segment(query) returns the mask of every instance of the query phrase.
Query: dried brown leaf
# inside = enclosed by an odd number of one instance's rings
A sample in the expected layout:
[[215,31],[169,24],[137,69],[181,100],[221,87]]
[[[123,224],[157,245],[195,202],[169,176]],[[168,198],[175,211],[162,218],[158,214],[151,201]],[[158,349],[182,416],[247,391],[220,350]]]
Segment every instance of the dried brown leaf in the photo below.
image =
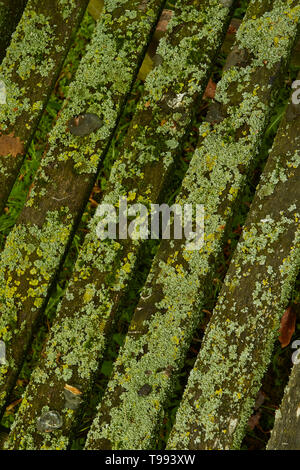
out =
[[216,87],[216,83],[213,82],[211,78],[210,79],[206,89],[203,96],[204,100],[205,98],[209,98],[213,99],[215,97]]
[[24,146],[19,137],[15,137],[13,133],[12,134],[4,135],[0,135],[0,156],[6,156],[11,155],[15,157],[20,154],[24,154]]
[[72,394],[76,395],[80,395],[83,393],[75,387],[70,385],[66,384],[64,388],[72,393]]
[[167,26],[172,16],[173,12],[174,11],[170,10],[164,9],[162,13],[159,21],[157,25],[157,31],[165,32],[167,28]]
[[13,402],[8,406],[7,405],[6,412],[8,412],[15,408],[22,400],[22,398],[21,398],[19,399],[18,399]]
[[254,430],[255,427],[259,425],[259,423],[262,413],[260,409],[259,411],[252,415],[249,420],[248,423],[248,427],[252,430]]
[[295,331],[296,323],[296,313],[290,305],[285,312],[281,320],[280,333],[279,339],[282,348],[286,347],[290,342],[293,335]]

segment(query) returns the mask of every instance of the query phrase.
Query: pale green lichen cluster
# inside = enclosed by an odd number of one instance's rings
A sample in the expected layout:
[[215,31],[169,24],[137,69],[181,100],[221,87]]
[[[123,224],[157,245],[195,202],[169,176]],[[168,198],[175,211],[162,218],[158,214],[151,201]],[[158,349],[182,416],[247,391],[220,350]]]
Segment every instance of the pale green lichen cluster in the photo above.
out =
[[[97,25],[90,45],[78,68],[75,79],[70,86],[69,93],[70,99],[63,108],[55,127],[49,137],[49,150],[46,157],[41,165],[46,166],[53,161],[60,162],[73,161],[75,170],[81,173],[95,174],[98,169],[100,158],[115,127],[127,94],[130,90],[139,63],[148,40],[148,36],[155,21],[162,1],[156,0],[149,1],[145,12],[136,9],[137,1],[122,2],[123,7],[122,14],[116,12],[120,2],[105,2],[105,8]],[[85,112],[95,114],[104,122],[100,129],[86,137],[78,137],[71,134],[68,129],[68,123],[70,119]],[[56,152],[59,145],[60,151]]]
[[[96,152],[95,146],[101,139],[103,152],[111,135],[122,108],[123,102],[134,78],[151,30],[157,19],[161,2],[154,0],[149,2],[146,12],[133,16],[130,11],[135,11],[136,2],[126,2],[127,8],[123,16],[119,14],[112,15],[107,13],[102,16],[89,49],[81,64],[79,72],[70,90],[68,104],[50,137],[50,150],[43,161],[43,165],[36,178],[26,206],[31,207],[36,199],[36,194],[43,199],[48,195],[43,185],[47,179],[47,164],[53,164],[54,159],[52,153],[55,149],[56,139],[62,125],[65,136],[68,119],[66,117],[67,109],[71,117],[83,111],[85,106],[92,106],[99,113],[104,111],[106,128],[99,137],[84,140],[83,146],[77,139],[78,156],[84,153],[88,148],[94,154],[91,158],[94,173],[100,157]],[[52,220],[56,213],[48,211],[42,226],[38,228],[32,221],[32,212],[29,218],[29,222],[16,225],[9,237],[1,257],[2,285],[1,299],[3,304],[3,313],[1,317],[1,335],[5,340],[8,347],[8,356],[9,368],[2,369],[1,392],[1,405],[5,403],[7,378],[16,373],[17,365],[13,359],[15,351],[10,348],[12,342],[26,342],[27,335],[23,327],[26,323],[26,317],[18,331],[18,335],[14,335],[18,318],[26,313],[29,317],[38,315],[71,235],[71,230],[74,222],[67,217],[58,221]],[[61,205],[60,213],[68,212],[68,206]],[[62,136],[59,142],[67,145]],[[114,2],[115,11],[120,2]],[[21,361],[19,350],[17,360]],[[61,153],[57,152],[59,162]],[[110,1],[107,9],[113,5]],[[42,46],[47,49],[46,44]]]
[[58,6],[59,10],[61,13],[62,17],[66,20],[69,18],[75,8],[77,7],[76,0],[58,0]]
[[[151,170],[146,177],[147,166],[153,170],[153,165],[160,169],[161,183],[165,181],[168,169],[173,162],[187,125],[191,120],[191,111],[196,93],[202,92],[212,63],[212,59],[221,41],[225,26],[229,18],[229,10],[220,6],[218,1],[210,2],[205,15],[194,7],[183,2],[177,5],[169,32],[160,51],[164,62],[149,75],[145,88],[145,93],[140,102],[120,157],[113,167],[109,183],[103,202],[117,205],[120,196],[126,195],[129,202],[142,202],[148,204],[157,200],[158,194],[157,181],[153,181]],[[51,331],[51,335],[44,353],[45,358],[42,363],[34,372],[24,399],[26,404],[18,413],[9,445],[15,446],[14,440],[18,439],[17,447],[34,448],[34,423],[38,409],[37,396],[45,397],[44,383],[48,384],[47,395],[59,397],[62,393],[62,387],[66,381],[80,381],[84,390],[89,388],[95,371],[104,350],[106,333],[105,329],[119,300],[118,293],[125,289],[134,271],[138,251],[142,241],[135,241],[122,243],[109,240],[101,242],[97,239],[96,230],[99,219],[96,215],[90,225],[90,232],[87,236],[77,262],[65,296],[58,310],[57,319]],[[176,96],[177,90],[176,77],[180,79],[180,90],[185,93],[185,103],[179,110],[170,108],[162,110],[159,105],[163,95],[172,92]],[[172,140],[177,144],[168,147],[168,163],[160,161],[161,139]],[[202,44],[204,39],[208,41],[201,54],[202,60],[191,59],[190,54]],[[44,436],[43,443],[46,447],[56,448],[56,436],[61,435],[59,430],[55,436]],[[180,35],[172,34],[172,28],[183,21],[189,21],[188,27]],[[146,127],[142,123],[146,103],[146,108],[152,119]],[[65,424],[65,435],[72,424],[72,416]],[[180,127],[175,127],[173,119],[181,116]],[[215,36],[210,33],[214,26]],[[22,435],[22,442],[16,437]],[[178,42],[175,48],[174,41]]]
[[[26,84],[33,74],[39,73],[40,77],[40,82],[37,86],[43,87],[43,77],[47,76],[54,66],[54,62],[50,53],[55,36],[55,26],[50,23],[49,19],[42,14],[38,14],[30,8],[30,3],[23,15],[22,19],[18,26],[6,55],[0,67],[0,78],[5,84],[7,92],[7,101],[6,105],[0,107],[0,124],[3,131],[15,123],[17,118],[24,112],[31,113],[30,120],[34,119],[35,115],[40,111],[42,104],[40,101],[32,103],[28,95],[28,89]],[[21,87],[16,83],[13,77],[15,72],[25,84]]]
[[[68,103],[50,136],[50,149],[43,161],[41,168],[37,174],[25,209],[21,216],[22,223],[16,225],[8,238],[1,256],[1,272],[2,282],[1,301],[2,305],[1,318],[1,335],[7,343],[9,368],[2,371],[1,390],[4,390],[2,404],[4,403],[5,390],[18,365],[14,363],[14,344],[27,344],[28,334],[24,330],[25,324],[30,330],[33,320],[38,316],[71,236],[74,220],[67,204],[60,204],[59,214],[50,207],[57,207],[59,199],[52,194],[48,197],[49,209],[38,226],[34,224],[34,217],[41,218],[39,208],[35,213],[31,208],[40,197],[42,208],[45,199],[48,195],[46,186],[48,181],[47,166],[65,159],[64,148],[69,145],[71,155],[76,160],[72,152],[81,156],[90,151],[93,169],[95,173],[101,153],[96,151],[96,145],[101,141],[103,151],[107,145],[120,114],[123,102],[134,78],[151,30],[157,19],[162,2],[153,0],[148,3],[147,11],[132,20],[130,11],[135,10],[136,1],[128,1],[124,15],[104,13],[94,34],[92,43],[82,61],[78,72],[69,92]],[[66,135],[67,115],[73,116],[84,111],[84,106],[89,106],[100,114],[100,109],[105,112],[105,127],[90,138],[69,142],[70,134]],[[23,318],[17,336],[14,331],[20,318]],[[17,363],[21,362],[22,351],[18,350]],[[52,153],[56,151],[57,161]],[[33,319],[26,324],[27,318]],[[112,75],[112,68],[117,75]],[[78,160],[75,167],[80,166]],[[119,2],[115,4],[116,11]],[[58,152],[56,145],[60,145]],[[120,40],[122,47],[118,46]]]
[[[234,94],[235,105],[227,106],[225,119],[219,124],[206,123],[199,129],[203,139],[195,153],[183,183],[183,191],[176,202],[203,203],[206,209],[205,232],[205,244],[202,250],[189,253],[180,242],[163,243],[155,261],[124,346],[117,360],[112,378],[88,437],[87,448],[98,448],[102,440],[110,442],[113,449],[138,449],[151,447],[163,414],[163,405],[172,385],[173,374],[169,370],[178,370],[188,347],[192,333],[199,321],[199,311],[212,270],[212,260],[219,252],[225,227],[246,180],[247,171],[251,166],[260,143],[267,123],[271,86],[269,82],[273,69],[266,66],[264,81],[256,86],[257,70],[257,61],[264,67],[264,58],[269,56],[265,48],[257,49],[249,44],[249,51],[253,56],[247,67],[252,72],[245,77],[243,68],[235,66],[225,73],[217,89],[217,97],[224,105],[232,100]],[[270,15],[279,20],[283,4],[293,18],[282,25],[282,35],[289,37],[282,57],[287,57],[296,36],[299,8],[294,10],[295,1],[287,7],[286,2],[276,1]],[[257,23],[246,17],[245,29],[249,38],[248,21],[252,27],[252,36],[256,36],[256,26],[261,28],[261,19]],[[147,396],[140,396],[138,391],[145,383],[152,387],[152,392]],[[237,353],[232,347],[224,360],[231,364]],[[143,319],[143,310],[153,313],[149,318]],[[278,34],[277,30],[269,28],[268,35]],[[233,91],[228,91],[230,83],[234,84]],[[221,344],[225,347],[225,339],[221,336]],[[252,2],[255,6],[260,6],[260,2]]]
[[[141,54],[151,27],[150,23],[154,23],[157,14],[150,7],[160,3],[154,0],[149,6],[149,11],[135,21],[130,21],[130,10],[126,10],[124,15],[115,22],[120,25],[112,24],[112,16],[107,14],[99,23],[97,30],[94,34],[92,44],[82,61],[75,80],[70,88],[68,104],[49,138],[50,146],[50,151],[43,160],[42,167],[46,169],[48,163],[53,163],[52,151],[56,149],[57,140],[63,141],[66,146],[72,142],[69,152],[71,155],[74,148],[79,149],[75,153],[83,156],[84,161],[92,162],[94,172],[98,166],[94,163],[100,159],[95,149],[98,140],[105,140],[105,144],[116,122],[120,108],[120,100],[129,89],[136,67],[134,60],[130,62],[133,53],[138,58]],[[85,139],[83,143],[78,138],[75,145],[72,134],[66,135],[66,128],[68,120],[65,115],[73,116],[82,112],[85,106],[90,106],[92,101],[95,109],[100,114],[100,109],[104,110],[106,117],[105,122],[107,126],[89,139]],[[124,47],[117,51],[116,39],[113,39],[113,31],[117,35],[125,34]],[[33,188],[27,206],[33,206],[36,187],[40,188],[38,182]],[[17,48],[27,51],[17,35],[18,39],[17,46],[11,49]],[[65,160],[67,152],[61,152],[57,157],[58,161]],[[47,49],[47,44],[40,39],[39,44],[43,51]],[[89,160],[85,157],[89,150],[94,153]],[[38,196],[46,196],[45,188],[42,189]],[[29,8],[28,17],[35,17]],[[40,172],[39,177],[43,176],[46,180],[46,173]],[[36,41],[33,41],[32,48],[36,47]],[[129,8],[132,2],[127,2]],[[79,161],[76,166],[80,166]]]
[[18,320],[17,312],[30,305],[30,315],[39,310],[44,302],[49,288],[49,282],[53,268],[64,251],[72,224],[72,218],[64,208],[59,212],[48,212],[43,228],[33,225],[17,224],[7,238],[5,248],[1,256],[0,279],[0,295],[1,305],[0,328],[0,339],[5,342],[7,353],[7,359],[6,364],[0,367],[0,389],[5,391],[1,394],[0,405],[2,406],[6,395],[5,388],[7,375],[18,366],[14,359],[14,353],[11,349],[11,345],[18,336],[22,336],[26,327],[26,319]]
[[[274,8],[270,11],[258,17],[254,16],[243,23],[237,32],[237,39],[239,42],[239,46],[248,50],[257,58],[253,63],[253,65],[261,66],[261,57],[263,56],[268,68],[270,68],[279,61],[288,57],[289,53],[289,45],[290,41],[287,32],[288,28],[293,27],[299,20],[299,5],[297,5],[291,0],[283,2],[281,1],[274,2]],[[255,28],[256,33],[253,36],[253,28]]]
[[[4,133],[0,162],[0,175],[2,188],[0,205],[3,208],[12,185],[18,174],[24,155],[27,149],[55,81],[69,43],[70,38],[77,27],[85,8],[84,0],[76,1],[76,10],[71,12],[67,7],[75,2],[66,2],[66,10],[58,10],[58,0],[41,2],[34,0],[29,0],[0,66],[0,80],[4,83],[7,95],[5,104],[0,105],[0,134]],[[11,145],[5,150],[5,140],[10,135]],[[16,154],[10,154],[15,139]]]
[[[243,82],[250,79],[253,67],[260,67],[264,64],[266,68],[270,69],[281,60],[285,60],[289,56],[291,44],[287,33],[289,29],[297,26],[299,15],[299,5],[295,5],[291,0],[287,2],[275,1],[272,11],[267,12],[260,16],[253,15],[243,22],[237,32],[238,50],[242,51],[245,50],[251,54],[251,66],[247,65],[240,70],[235,67],[231,67],[225,71],[224,75],[227,79],[218,87],[216,99],[228,104],[227,89],[232,82],[237,84],[237,91],[240,92],[243,87]],[[256,87],[250,92],[257,92],[260,88],[259,82]],[[266,83],[265,87],[271,86],[272,83]],[[254,24],[256,33],[253,35],[253,30]],[[236,80],[239,76],[240,81]]]

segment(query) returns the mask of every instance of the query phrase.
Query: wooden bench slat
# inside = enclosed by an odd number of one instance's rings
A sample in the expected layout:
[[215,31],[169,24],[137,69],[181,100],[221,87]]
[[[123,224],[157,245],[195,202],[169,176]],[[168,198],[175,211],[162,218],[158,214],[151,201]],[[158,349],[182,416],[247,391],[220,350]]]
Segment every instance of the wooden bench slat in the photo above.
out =
[[88,0],[67,1],[63,3],[59,0],[29,0],[0,67],[0,79],[6,86],[6,104],[0,106],[0,212],[2,212],[18,174],[30,143],[56,81],[73,36],[79,25],[88,4]]
[[[70,433],[76,422],[80,409],[71,414],[65,406],[64,387],[68,384],[76,384],[85,399],[91,387],[95,372],[103,355],[107,336],[111,329],[117,307],[135,270],[136,260],[144,241],[128,239],[99,241],[95,230],[100,217],[96,215],[93,220],[76,263],[73,275],[61,304],[47,344],[43,351],[43,357],[33,374],[18,414],[7,446],[13,448],[63,448],[68,445]],[[148,205],[159,201],[168,180],[188,125],[197,106],[197,98],[201,97],[210,74],[214,58],[221,44],[230,20],[230,9],[218,6],[218,0],[200,1],[186,0],[177,3],[172,16],[173,22],[182,24],[180,28],[169,29],[157,52],[161,57],[161,65],[151,72],[145,84],[145,90],[132,121],[119,158],[113,167],[103,203],[117,203],[120,196],[126,196],[130,200]],[[64,418],[64,425],[54,435],[37,433],[36,421],[46,406],[59,412]],[[179,93],[185,97],[180,106],[166,106],[166,100],[174,100]],[[212,16],[215,27],[213,36],[208,32]],[[187,22],[185,16],[188,11],[193,19]],[[40,381],[41,376],[48,379]],[[59,353],[59,362],[55,361]]]
[[[45,305],[52,284],[83,211],[95,181],[101,159],[107,149],[146,50],[149,40],[164,4],[164,0],[149,0],[143,10],[138,9],[139,1],[129,0],[120,8],[118,0],[106,2],[106,10],[100,18],[87,51],[80,64],[74,80],[69,88],[68,96],[55,126],[49,136],[49,148],[35,177],[29,197],[14,228],[9,235],[0,258],[0,299],[1,303],[0,324],[0,337],[6,344],[7,366],[0,369],[0,408],[3,409],[9,391],[14,384],[32,335],[33,329]],[[71,133],[72,125],[76,132],[77,115],[94,114],[87,127],[77,126],[80,131],[89,132],[89,135],[77,136]],[[100,121],[101,127],[96,129]]]
[[0,7],[0,64],[3,59],[5,55],[5,52],[9,44],[12,34],[16,28],[26,4],[27,0],[1,0]]
[[300,428],[299,424],[300,404],[300,378],[299,355],[299,343],[297,343],[298,352],[296,358],[297,364],[294,365],[288,382],[280,408],[276,413],[274,427],[271,434],[271,437],[267,445],[267,450],[300,450]]
[[[295,342],[291,344],[291,358],[294,364],[289,379],[289,381],[285,389],[283,398],[279,410],[276,411],[274,426],[272,430],[271,436],[267,445],[267,450],[300,450],[300,429],[299,418],[300,412],[299,408],[300,404],[300,378],[299,355],[299,341],[297,338]],[[300,131],[300,105],[297,105],[299,112],[299,116],[292,124],[295,130],[293,138],[298,141],[298,147],[300,147],[299,137]],[[288,109],[292,116],[295,111],[295,107]],[[289,147],[289,142],[287,142],[287,150]],[[299,51],[299,45],[298,43],[297,52]],[[298,76],[298,80],[300,80],[300,73]]]
[[[288,7],[284,1],[265,2],[252,1],[244,21],[238,32],[236,45],[240,48],[240,52],[234,51],[227,62],[227,70],[218,84],[216,98],[220,103],[210,116],[211,121],[200,127],[202,139],[193,157],[177,203],[203,203],[206,210],[205,233],[205,246],[199,251],[188,252],[181,240],[168,241],[163,239],[144,289],[124,345],[120,352],[107,388],[88,436],[86,449],[144,449],[153,447],[157,431],[162,421],[164,405],[170,393],[175,374],[181,366],[195,328],[199,325],[205,293],[214,271],[214,263],[222,245],[224,230],[239,198],[268,122],[268,111],[274,93],[278,89],[282,67],[287,60],[296,37],[298,20],[300,14],[297,2],[293,2]],[[280,49],[277,45],[278,28],[283,28],[285,40],[280,34]]]
[[242,236],[234,255],[216,306],[206,331],[198,357],[189,379],[168,444],[169,449],[229,449],[239,447],[244,436],[246,426],[253,409],[262,378],[269,364],[275,340],[279,335],[280,320],[289,299],[300,265],[300,141],[299,137],[300,125],[300,115],[292,115],[293,106],[291,102],[288,108],[277,135],[244,227]]

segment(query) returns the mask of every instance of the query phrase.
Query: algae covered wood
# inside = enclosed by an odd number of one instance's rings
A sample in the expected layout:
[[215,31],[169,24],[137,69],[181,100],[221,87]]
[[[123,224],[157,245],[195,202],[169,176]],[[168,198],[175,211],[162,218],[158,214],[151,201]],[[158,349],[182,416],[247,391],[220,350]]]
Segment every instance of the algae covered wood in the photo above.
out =
[[[281,317],[288,302],[300,265],[300,115],[291,114],[294,104],[290,103],[275,140],[243,230],[243,234],[235,252],[210,322],[207,327],[199,355],[190,376],[167,447],[171,449],[230,449],[239,447],[244,436],[246,426],[253,409],[262,378],[269,364],[275,340],[278,338]],[[291,404],[291,412],[296,415],[296,407]]]
[[56,80],[60,71],[61,66],[70,46],[72,38],[79,25],[88,4],[88,0],[44,0],[29,0],[0,67],[0,81],[4,84],[6,92],[6,103],[0,105],[0,212],[2,211],[21,167],[23,160]]
[[86,203],[96,178],[100,161],[107,148],[144,55],[151,34],[155,27],[164,4],[163,0],[149,0],[142,10],[138,8],[139,3],[135,0],[122,1],[122,9],[119,0],[108,0],[105,4],[105,9],[96,27],[90,44],[79,66],[74,80],[70,86],[67,98],[56,123],[48,138],[48,150],[42,159],[40,167],[34,179],[30,194],[17,222],[8,237],[0,259],[0,339],[6,343],[7,363],[0,368],[0,407],[4,407],[8,392],[14,384],[19,369],[32,336],[32,330],[45,305],[50,289]]
[[0,3],[0,63],[5,55],[6,48],[8,47],[12,33],[13,33],[21,17],[23,11],[25,7],[27,0],[1,0]]
[[[71,431],[80,414],[80,408],[92,385],[94,376],[104,352],[106,339],[111,328],[120,299],[125,294],[129,281],[134,274],[137,259],[144,240],[121,239],[100,241],[96,230],[101,217],[96,214],[90,225],[90,232],[86,237],[64,297],[58,309],[57,317],[39,364],[33,373],[23,401],[14,424],[7,447],[16,449],[41,448],[66,448],[69,443]],[[229,23],[231,10],[220,5],[218,0],[198,0],[177,1],[166,37],[161,41],[157,53],[161,57],[160,64],[150,74],[145,84],[145,89],[132,121],[119,157],[113,166],[108,187],[101,202],[118,206],[120,197],[127,197],[128,204],[141,203],[148,207],[161,199],[183,139],[197,106],[197,98],[201,97],[210,75],[213,62]],[[36,426],[37,420],[47,408],[58,411],[63,417],[63,426],[54,433],[39,433]],[[66,401],[66,387],[75,385],[80,392],[75,409],[69,410],[70,403]]]
[[110,380],[87,439],[86,449],[140,449],[153,448],[157,432],[162,422],[165,402],[170,395],[175,375],[180,369],[193,334],[201,319],[201,308],[214,271],[214,264],[222,245],[224,230],[238,201],[259,147],[268,121],[269,105],[273,102],[274,94],[280,85],[280,74],[290,55],[291,49],[296,37],[300,10],[298,2],[289,3],[282,1],[264,2],[252,1],[237,34],[236,48],[228,59],[226,70],[217,87],[216,98],[217,102],[208,114],[209,121],[200,126],[201,140],[185,177],[177,203],[205,204],[205,244],[200,250],[191,251],[186,248],[184,240],[162,241],[135,313],[124,345],[121,349]]

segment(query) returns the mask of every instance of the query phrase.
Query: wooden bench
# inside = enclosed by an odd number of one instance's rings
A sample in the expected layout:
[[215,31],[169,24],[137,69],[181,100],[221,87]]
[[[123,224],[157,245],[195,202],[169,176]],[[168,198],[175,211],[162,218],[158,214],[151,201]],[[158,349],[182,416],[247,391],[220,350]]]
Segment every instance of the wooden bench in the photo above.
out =
[[[203,204],[206,210],[204,247],[197,251],[186,250],[186,240],[162,240],[131,321],[125,343],[121,349],[86,441],[85,449],[152,449],[156,447],[166,405],[191,343],[193,335],[203,320],[201,313],[233,215],[239,210],[240,199],[256,161],[299,30],[300,8],[297,2],[252,0],[238,32],[206,119],[199,129],[199,141],[176,199],[176,203]],[[0,338],[6,356],[0,369],[0,408],[4,411],[54,284],[78,225],[165,3],[159,0],[128,0],[122,8],[114,0],[106,3],[56,122],[48,137],[48,145],[24,207],[0,254]],[[287,303],[299,268],[300,247],[299,238],[299,112],[291,103],[281,124],[247,219],[242,236],[230,265],[221,293],[206,331],[198,358],[189,378],[168,443],[167,449],[228,449],[240,446],[259,386],[268,365],[282,314]],[[70,446],[115,326],[118,310],[137,271],[137,263],[148,240],[99,240],[97,233],[99,215],[93,217],[37,366],[34,370],[4,448],[10,449],[66,449]],[[156,66],[149,74],[118,158],[114,164],[101,202],[117,205],[120,197],[147,205],[164,202],[168,185],[225,36],[234,10],[234,2],[223,0],[181,0],[176,3],[168,29],[156,52]],[[87,1],[53,2],[29,0],[0,68],[0,77],[6,85],[7,103],[0,108],[0,204],[4,207],[76,29],[87,5]],[[43,39],[35,46],[20,48],[32,30],[39,30]]]

